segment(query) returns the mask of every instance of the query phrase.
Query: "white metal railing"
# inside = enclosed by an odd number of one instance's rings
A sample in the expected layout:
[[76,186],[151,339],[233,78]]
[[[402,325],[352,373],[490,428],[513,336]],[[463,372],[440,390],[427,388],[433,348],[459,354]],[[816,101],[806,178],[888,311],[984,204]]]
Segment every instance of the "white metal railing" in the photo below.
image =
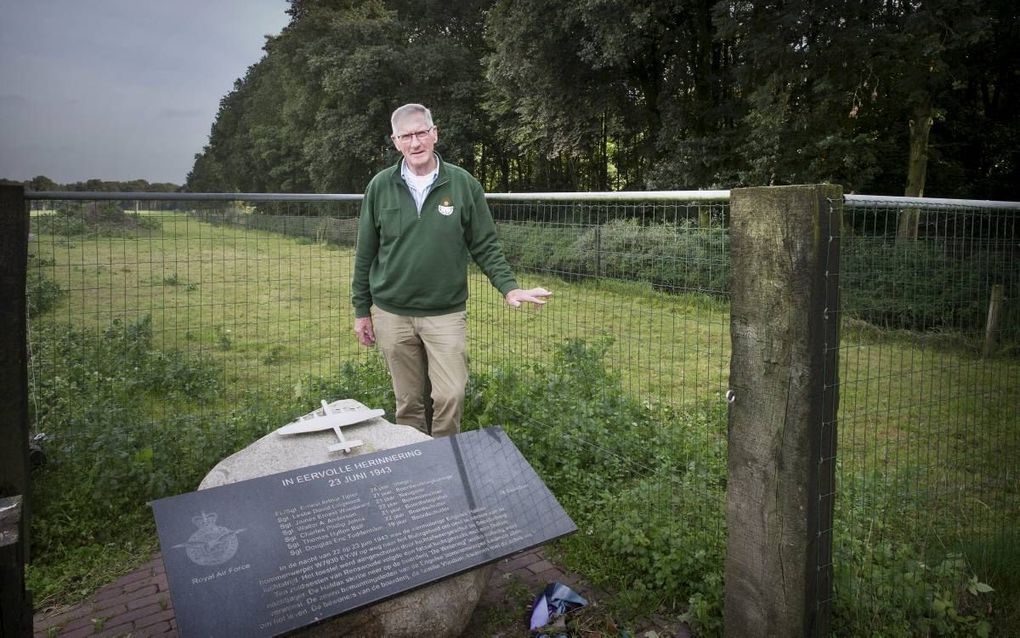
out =
[[[29,200],[91,200],[192,201],[271,201],[294,202],[339,201],[361,201],[363,194],[319,194],[309,193],[289,194],[267,193],[111,192],[74,191],[70,192],[47,191],[25,191],[25,198]],[[487,193],[485,198],[495,201],[729,201],[731,190],[665,190],[661,191],[556,192],[514,193]],[[992,209],[1020,210],[1020,202],[1010,201],[847,194],[843,198],[848,205],[863,205],[881,203],[900,206],[953,206]]]

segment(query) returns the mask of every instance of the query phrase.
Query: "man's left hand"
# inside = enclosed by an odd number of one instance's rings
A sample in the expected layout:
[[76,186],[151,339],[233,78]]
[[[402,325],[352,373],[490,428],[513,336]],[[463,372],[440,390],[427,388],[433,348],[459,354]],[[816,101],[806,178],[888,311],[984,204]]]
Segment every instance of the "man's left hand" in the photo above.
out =
[[508,292],[505,297],[507,304],[513,307],[520,307],[522,302],[527,302],[538,305],[543,305],[553,293],[540,287],[536,287],[528,290],[518,289],[514,289]]

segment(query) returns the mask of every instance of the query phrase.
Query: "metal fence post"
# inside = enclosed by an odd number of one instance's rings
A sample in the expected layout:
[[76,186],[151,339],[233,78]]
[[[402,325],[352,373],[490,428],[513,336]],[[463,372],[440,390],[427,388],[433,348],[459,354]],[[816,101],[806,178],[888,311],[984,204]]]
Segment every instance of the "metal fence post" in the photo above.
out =
[[24,564],[28,555],[28,503],[29,481],[28,438],[26,287],[28,228],[28,211],[22,186],[0,185],[0,299],[4,300],[0,307],[0,401],[0,636],[30,636],[32,632],[32,612],[30,595],[25,591]]
[[841,186],[816,185],[737,189],[731,193],[732,306],[731,406],[728,425],[727,548],[725,571],[725,636],[818,636],[827,633],[829,592],[820,590],[831,588],[831,535],[834,453],[835,442],[837,315],[833,282],[826,280],[834,246],[838,257],[839,215],[830,214],[831,202],[841,203]]

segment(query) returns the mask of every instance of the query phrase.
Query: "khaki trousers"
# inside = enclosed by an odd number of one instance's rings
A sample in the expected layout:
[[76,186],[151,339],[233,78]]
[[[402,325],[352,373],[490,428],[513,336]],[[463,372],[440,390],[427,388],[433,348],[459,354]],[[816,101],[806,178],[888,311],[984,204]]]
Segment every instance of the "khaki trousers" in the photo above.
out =
[[468,374],[466,351],[466,312],[462,311],[445,315],[426,317],[413,317],[396,315],[373,306],[371,310],[376,340],[390,373],[396,400],[395,420],[398,424],[411,425],[428,434],[425,399],[426,377],[430,383],[433,408],[431,435],[435,437],[449,436],[459,432]]

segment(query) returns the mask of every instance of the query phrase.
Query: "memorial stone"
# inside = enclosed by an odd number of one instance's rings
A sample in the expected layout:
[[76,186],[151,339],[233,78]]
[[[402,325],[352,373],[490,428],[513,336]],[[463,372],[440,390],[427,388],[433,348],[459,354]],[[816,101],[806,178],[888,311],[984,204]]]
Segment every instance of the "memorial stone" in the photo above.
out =
[[[291,436],[270,434],[217,465],[201,483],[199,492],[158,500],[153,505],[181,636],[269,636],[274,635],[392,637],[430,636],[456,638],[463,631],[491,573],[491,561],[577,530],[501,429],[491,428],[435,441],[411,427],[392,425],[379,418],[345,429],[365,443],[348,456],[327,451],[336,436],[330,431]],[[338,402],[351,409],[363,408],[360,403]]]

